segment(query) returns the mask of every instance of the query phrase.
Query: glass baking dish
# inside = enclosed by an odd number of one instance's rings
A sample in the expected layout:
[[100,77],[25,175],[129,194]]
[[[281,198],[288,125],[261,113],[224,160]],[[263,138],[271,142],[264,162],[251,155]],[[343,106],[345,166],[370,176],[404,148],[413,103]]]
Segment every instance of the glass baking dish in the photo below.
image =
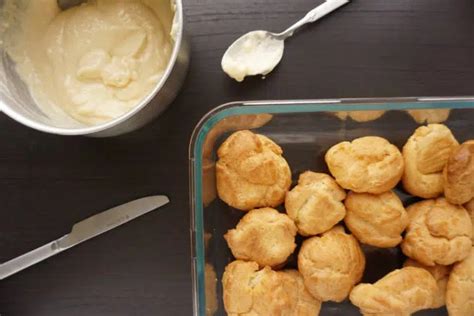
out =
[[[192,259],[194,315],[225,315],[222,298],[222,286],[220,281],[225,267],[233,258],[223,237],[227,230],[233,228],[245,213],[231,208],[221,201],[216,195],[214,166],[217,148],[229,134],[236,130],[251,129],[269,137],[281,146],[292,171],[293,182],[300,173],[308,170],[327,172],[324,155],[329,148],[339,142],[369,135],[375,135],[387,138],[391,142],[401,148],[412,133],[429,115],[428,122],[442,122],[449,126],[460,143],[474,136],[474,97],[454,97],[448,98],[352,99],[249,102],[230,103],[220,106],[209,113],[200,121],[193,134],[190,146],[190,192]],[[362,245],[368,262],[362,282],[374,282],[392,270],[401,267],[404,257],[398,248],[383,249]],[[347,301],[337,304],[328,302],[323,304],[320,315],[360,315],[359,311]],[[396,191],[407,206],[415,200],[397,187]],[[427,310],[416,315],[446,315],[445,307],[437,310]],[[295,253],[286,267],[296,268]]]

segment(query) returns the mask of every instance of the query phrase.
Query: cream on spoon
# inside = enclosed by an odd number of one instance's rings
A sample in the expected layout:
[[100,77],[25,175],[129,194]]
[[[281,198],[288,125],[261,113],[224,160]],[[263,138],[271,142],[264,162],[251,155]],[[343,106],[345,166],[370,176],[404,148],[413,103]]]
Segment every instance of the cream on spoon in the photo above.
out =
[[239,38],[228,48],[223,57],[221,65],[224,71],[231,77],[240,82],[247,76],[260,75],[264,76],[270,73],[280,62],[284,52],[284,41],[293,35],[296,30],[305,24],[314,22],[349,2],[351,0],[328,0],[309,12],[305,17],[297,22],[281,33],[274,33],[266,31],[253,31],[246,34]]

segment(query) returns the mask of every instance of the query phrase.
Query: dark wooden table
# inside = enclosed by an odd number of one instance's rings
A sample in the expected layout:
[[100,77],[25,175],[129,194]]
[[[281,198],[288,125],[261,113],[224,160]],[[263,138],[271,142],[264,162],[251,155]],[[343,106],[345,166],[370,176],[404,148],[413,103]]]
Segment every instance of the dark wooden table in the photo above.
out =
[[72,224],[109,207],[145,195],[161,193],[169,195],[173,202],[168,206],[0,282],[0,315],[188,315],[192,314],[191,291],[188,189],[188,142],[194,127],[202,115],[219,104],[234,100],[352,97],[427,96],[474,95],[474,0],[355,0],[337,13],[300,33],[287,44],[285,57],[280,67],[265,80],[253,78],[240,85],[226,77],[220,69],[220,59],[228,44],[242,33],[255,29],[282,30],[322,0],[219,0],[187,0],[185,6],[188,32],[193,50],[190,71],[183,90],[169,110],[153,123],[141,130],[125,136],[107,139],[69,138],[43,134],[26,128],[0,115],[0,261],[8,260],[67,233]]

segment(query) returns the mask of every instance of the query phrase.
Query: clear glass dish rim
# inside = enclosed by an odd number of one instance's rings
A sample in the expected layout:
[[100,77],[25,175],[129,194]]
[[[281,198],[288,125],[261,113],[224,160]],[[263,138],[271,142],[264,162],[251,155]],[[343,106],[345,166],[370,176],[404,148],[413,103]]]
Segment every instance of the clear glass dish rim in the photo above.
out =
[[273,114],[308,113],[325,112],[350,111],[389,110],[424,109],[474,109],[474,96],[461,96],[457,97],[417,97],[395,98],[366,98],[287,100],[243,101],[226,103],[215,108],[206,114],[195,127],[189,145],[189,186],[190,208],[191,260],[193,292],[193,315],[206,315],[205,298],[205,276],[204,271],[205,267],[203,217],[201,177],[202,163],[202,147],[208,132],[220,121],[225,118],[237,115],[260,114],[264,113]]

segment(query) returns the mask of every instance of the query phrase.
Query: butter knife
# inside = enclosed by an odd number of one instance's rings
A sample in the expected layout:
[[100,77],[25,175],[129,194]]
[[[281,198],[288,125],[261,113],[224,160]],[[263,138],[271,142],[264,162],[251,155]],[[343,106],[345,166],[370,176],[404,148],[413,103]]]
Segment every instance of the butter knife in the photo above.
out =
[[127,203],[113,208],[88,218],[74,225],[70,233],[58,239],[27,253],[0,265],[0,281],[16,273],[48,258],[90,239],[115,228],[145,214],[169,203],[169,199],[165,196],[150,196]]

